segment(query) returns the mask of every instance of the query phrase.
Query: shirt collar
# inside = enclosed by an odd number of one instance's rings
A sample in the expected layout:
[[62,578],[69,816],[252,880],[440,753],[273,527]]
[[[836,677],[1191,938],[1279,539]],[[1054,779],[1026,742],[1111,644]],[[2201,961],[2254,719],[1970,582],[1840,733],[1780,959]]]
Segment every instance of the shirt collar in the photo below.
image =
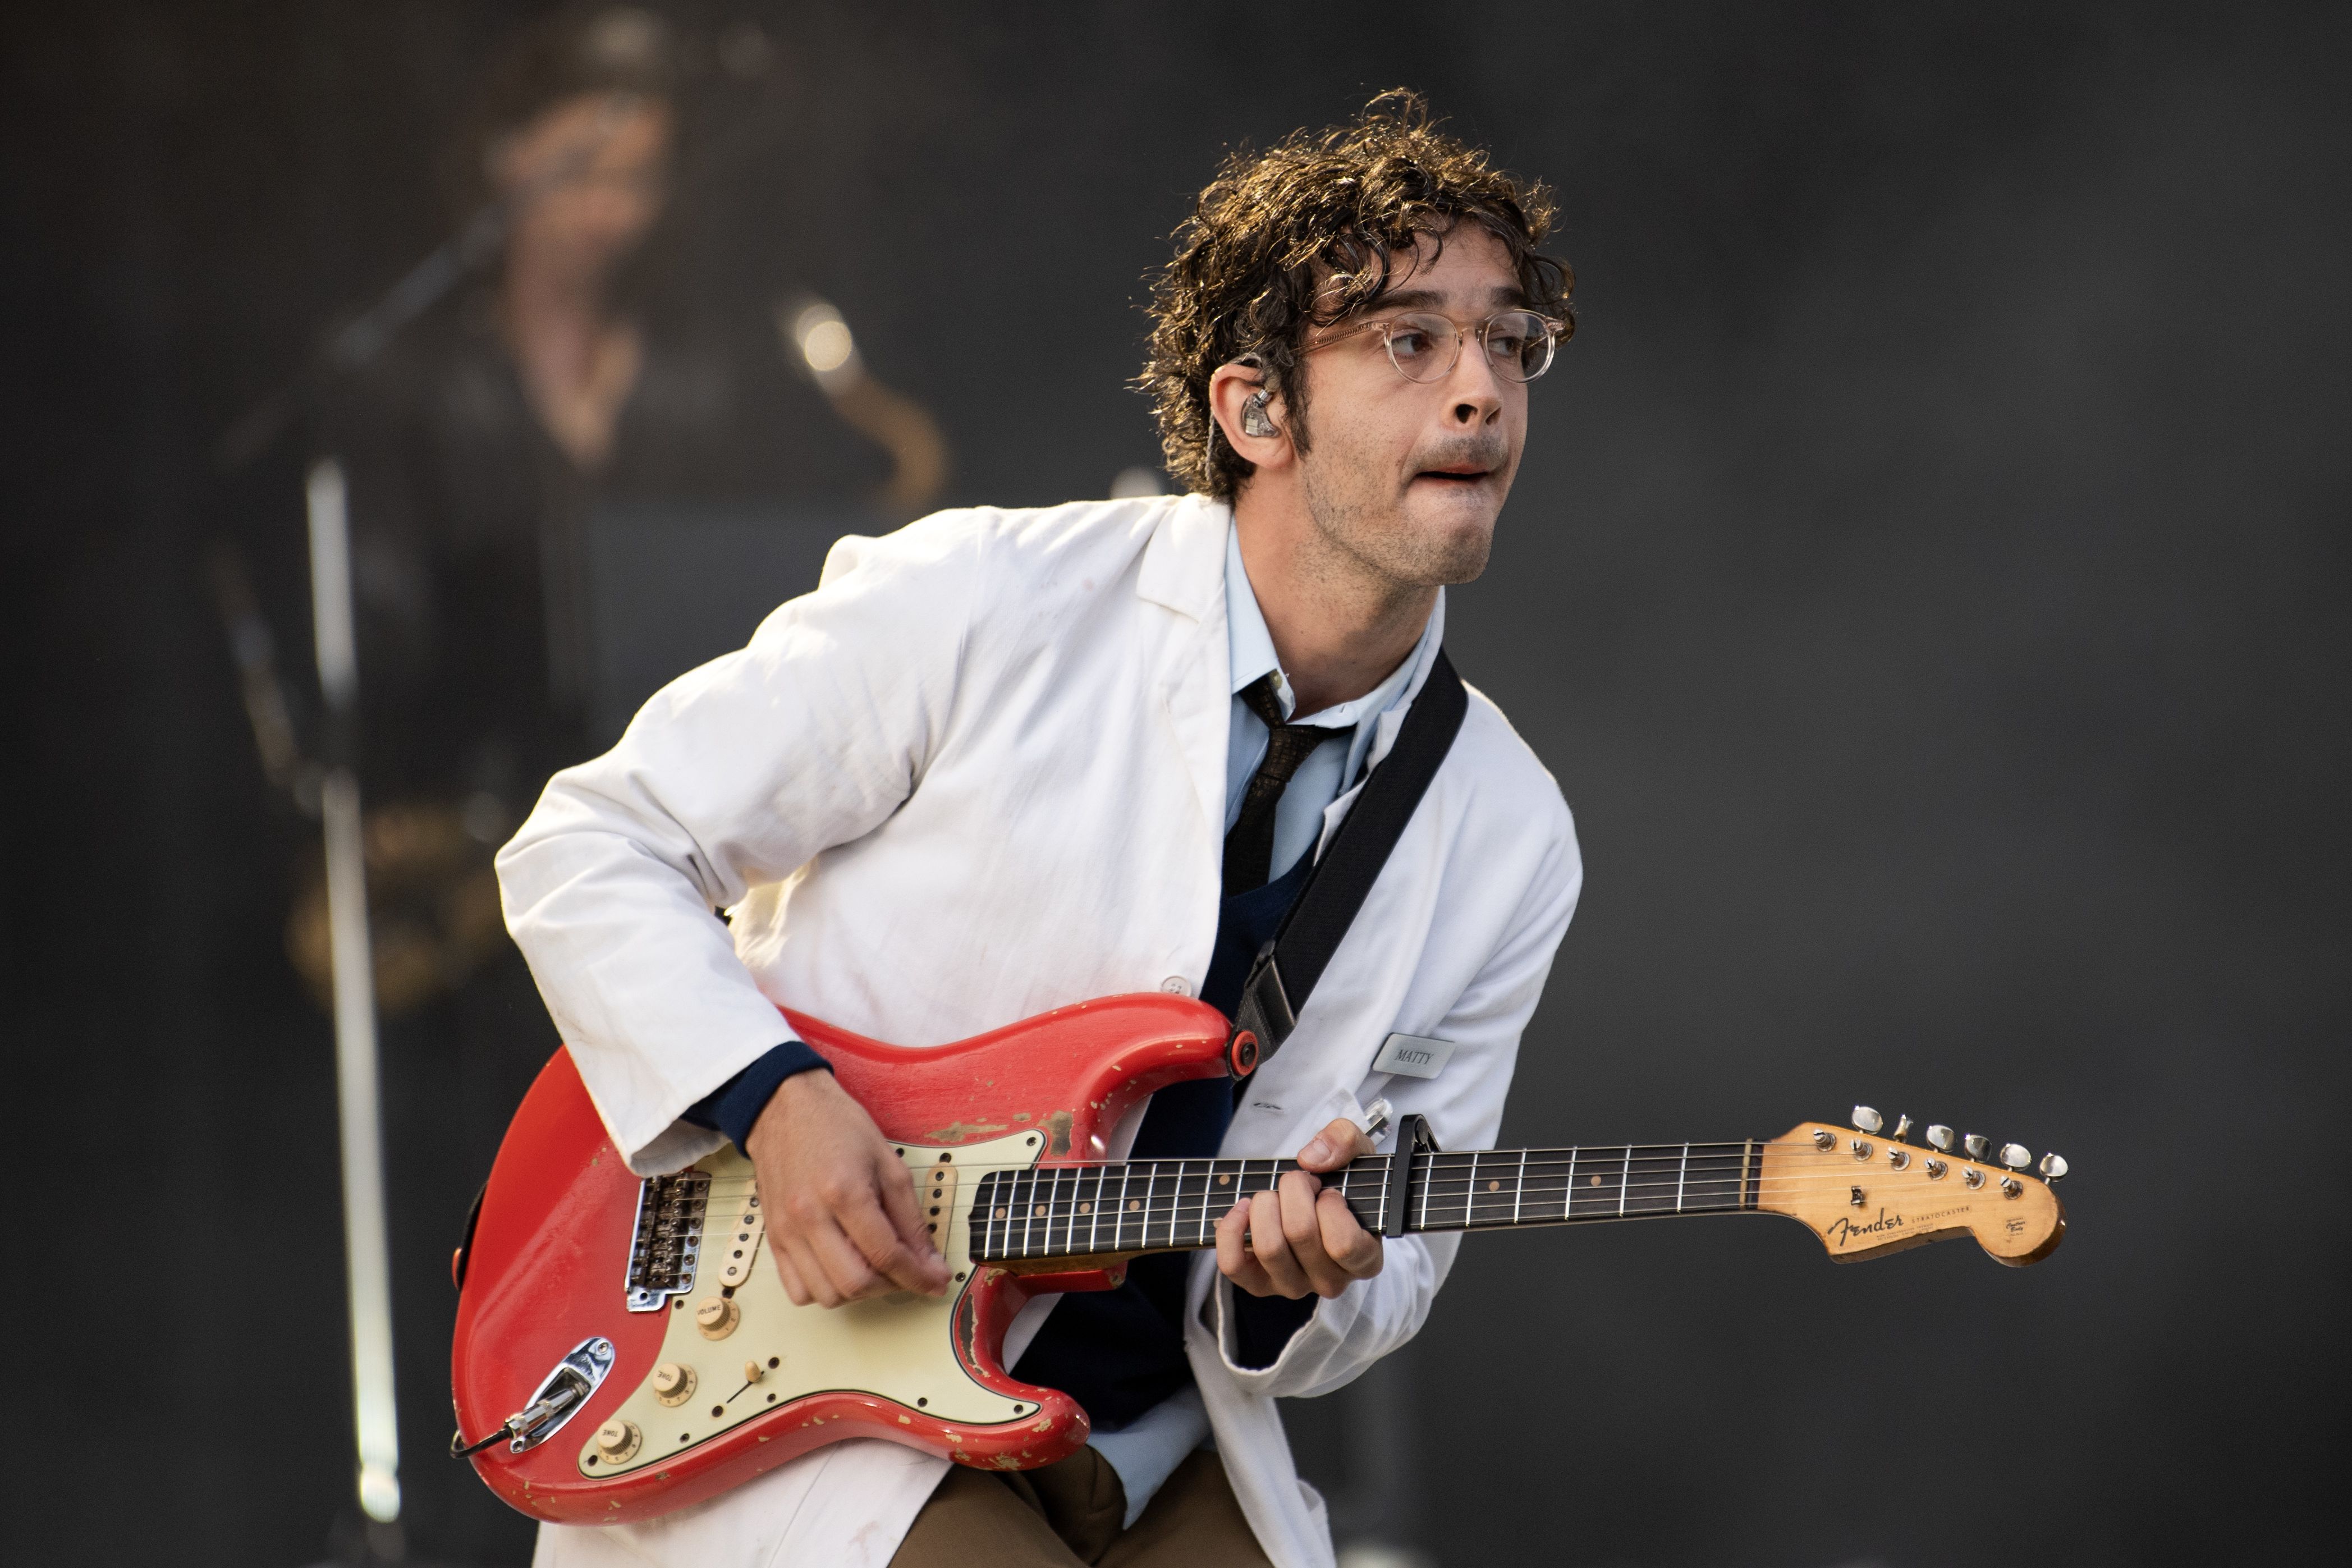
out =
[[[1275,689],[1286,718],[1294,718],[1295,700],[1248,578],[1238,543],[1238,527],[1227,527],[1225,588],[1232,689],[1236,695],[1268,671],[1276,674]],[[1416,647],[1378,687],[1363,696],[1297,721],[1303,723],[1336,730],[1360,728],[1345,775],[1352,779],[1370,742],[1372,726],[1366,723],[1394,706],[1434,654],[1443,632],[1443,589]]]

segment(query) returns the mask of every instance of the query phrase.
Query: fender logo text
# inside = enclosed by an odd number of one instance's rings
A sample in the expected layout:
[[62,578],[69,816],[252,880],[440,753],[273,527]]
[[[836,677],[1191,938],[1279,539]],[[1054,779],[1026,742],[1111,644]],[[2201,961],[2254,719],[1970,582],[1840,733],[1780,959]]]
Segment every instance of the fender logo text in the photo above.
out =
[[1902,1215],[1889,1215],[1882,1205],[1875,1219],[1856,1225],[1842,1215],[1826,1230],[1825,1235],[1835,1246],[1842,1247],[1853,1238],[1889,1232],[1906,1227]]

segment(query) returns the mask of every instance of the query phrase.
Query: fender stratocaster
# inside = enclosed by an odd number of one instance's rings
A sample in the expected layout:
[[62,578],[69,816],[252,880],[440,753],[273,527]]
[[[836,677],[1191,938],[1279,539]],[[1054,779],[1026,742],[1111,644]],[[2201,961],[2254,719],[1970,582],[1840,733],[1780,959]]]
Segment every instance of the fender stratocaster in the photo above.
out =
[[[516,1509],[547,1521],[617,1522],[653,1517],[709,1497],[824,1444],[856,1436],[886,1438],[972,1466],[1021,1469],[1056,1461],[1087,1441],[1087,1415],[1066,1394],[1014,1381],[1001,1363],[1005,1328],[1034,1294],[1114,1288],[1136,1254],[1213,1247],[1214,1226],[1239,1195],[1268,1187],[1295,1163],[1278,1159],[1106,1162],[1103,1139],[1139,1099],[1173,1082],[1225,1072],[1230,1025],[1205,1003],[1157,994],[1096,1000],[931,1050],[893,1047],[786,1013],[899,1149],[953,1282],[942,1300],[899,1293],[833,1310],[793,1307],[763,1248],[764,1214],[749,1163],[730,1146],[673,1175],[640,1181],[621,1163],[566,1051],[559,1051],[533,1085],[504,1141],[457,1272],[462,1291],[453,1354],[458,1452]],[[2014,1144],[1994,1163],[1983,1142],[1932,1127],[1926,1146],[1878,1135],[1876,1113],[1856,1112],[1862,1130],[1808,1122],[1772,1141],[1440,1153],[1408,1117],[1393,1154],[1367,1158],[1329,1177],[1366,1227],[1391,1236],[1697,1215],[1773,1213],[1801,1222],[1842,1261],[1969,1234],[1999,1261],[2023,1266],[2051,1253],[2065,1229],[2063,1205]]]

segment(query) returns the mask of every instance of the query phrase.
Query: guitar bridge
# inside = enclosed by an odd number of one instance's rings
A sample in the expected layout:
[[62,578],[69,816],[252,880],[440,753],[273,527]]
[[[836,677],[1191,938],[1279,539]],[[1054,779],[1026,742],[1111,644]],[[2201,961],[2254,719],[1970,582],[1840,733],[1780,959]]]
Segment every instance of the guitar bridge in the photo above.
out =
[[647,1179],[643,1181],[625,1281],[625,1305],[632,1313],[663,1310],[672,1297],[690,1293],[696,1280],[703,1218],[709,1198],[710,1175],[696,1169]]

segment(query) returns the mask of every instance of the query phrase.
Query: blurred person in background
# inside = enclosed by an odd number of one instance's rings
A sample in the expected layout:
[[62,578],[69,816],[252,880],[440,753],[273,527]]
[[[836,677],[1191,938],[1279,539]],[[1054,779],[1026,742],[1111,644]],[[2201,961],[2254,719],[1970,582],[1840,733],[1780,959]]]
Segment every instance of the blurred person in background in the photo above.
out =
[[[490,858],[550,774],[592,752],[596,652],[589,562],[591,531],[617,510],[663,519],[710,513],[818,516],[839,534],[905,519],[934,496],[944,478],[944,449],[928,416],[866,376],[838,314],[754,258],[706,257],[691,277],[676,220],[695,192],[695,159],[717,119],[745,106],[696,88],[713,54],[653,10],[607,5],[572,5],[524,28],[498,54],[451,142],[446,176],[457,217],[502,208],[505,241],[486,270],[409,325],[323,401],[320,438],[347,473],[360,676],[360,758],[392,1200],[401,1402],[416,1453],[445,1438],[449,1252],[513,1108],[558,1042],[501,921]],[[446,1550],[481,1552],[486,1540],[523,1528],[459,1469],[412,1470],[411,1521]],[[323,1005],[332,988],[323,868],[314,846],[298,874],[287,939],[296,966]],[[286,531],[245,542],[280,628],[306,625],[305,546]],[[765,40],[739,33],[718,49],[738,79],[765,71]]]

